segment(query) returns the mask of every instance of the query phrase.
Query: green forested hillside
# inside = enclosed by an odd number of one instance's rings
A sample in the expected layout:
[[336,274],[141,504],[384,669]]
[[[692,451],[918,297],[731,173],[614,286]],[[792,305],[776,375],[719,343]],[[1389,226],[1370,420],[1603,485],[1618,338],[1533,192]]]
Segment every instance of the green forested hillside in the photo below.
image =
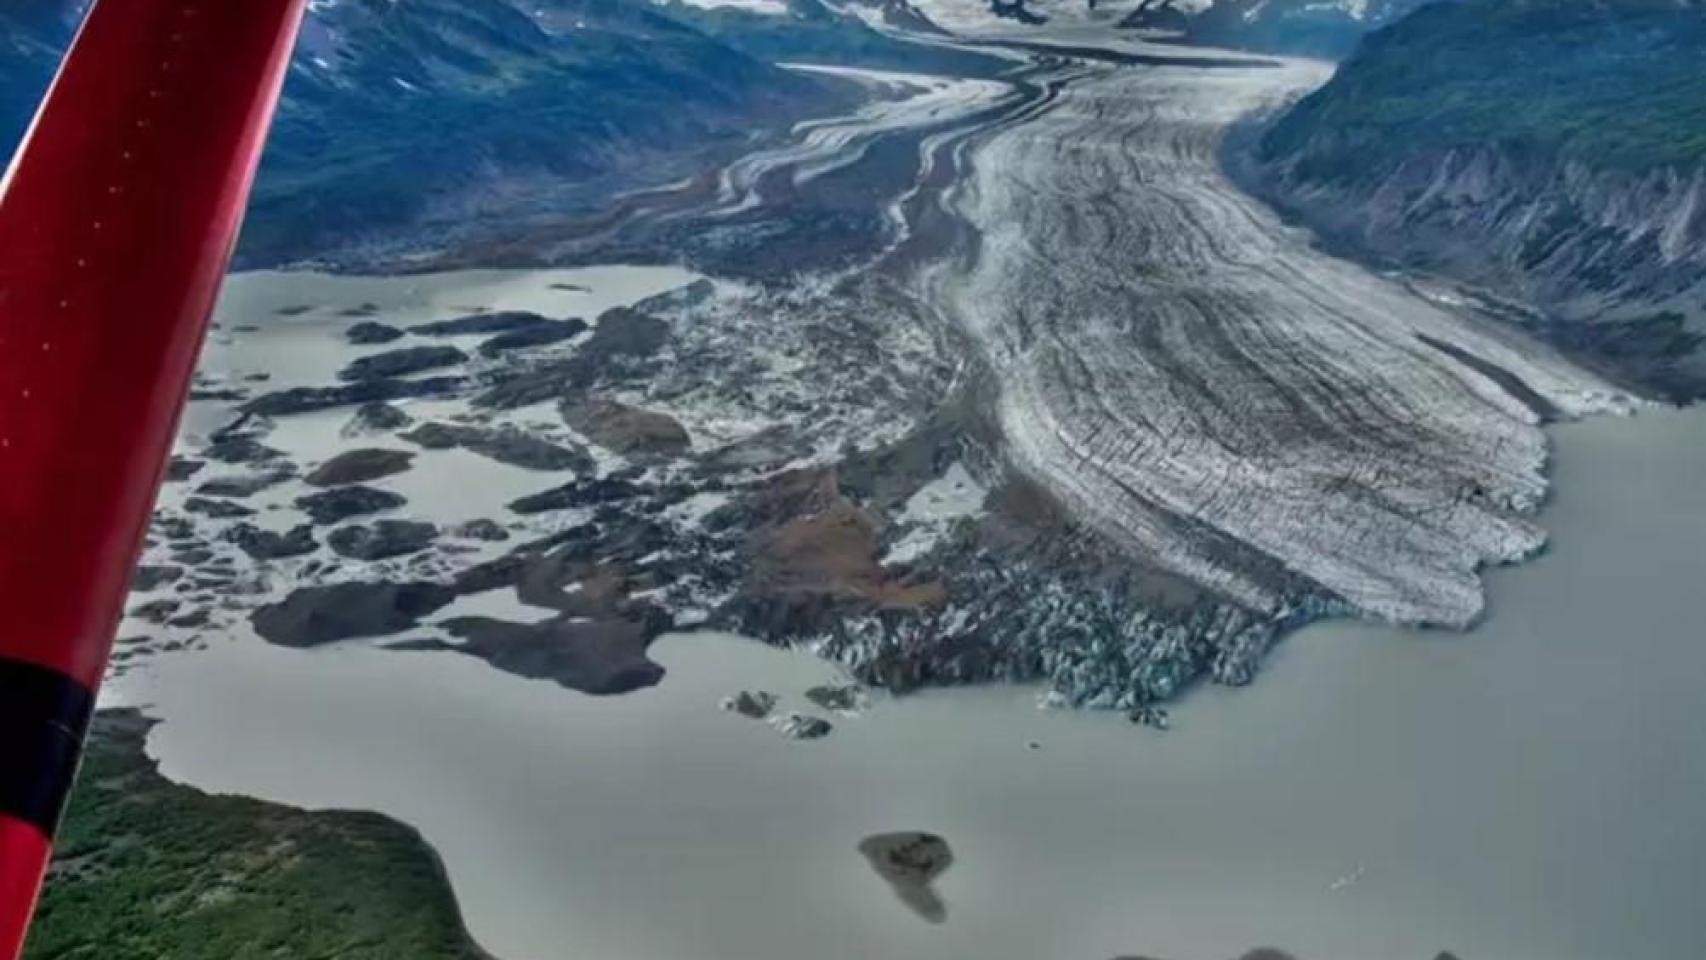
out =
[[1427,6],[1407,19],[1370,35],[1329,84],[1294,108],[1266,135],[1261,148],[1267,159],[1295,159],[1295,173],[1304,179],[1338,181],[1377,179],[1419,151],[1494,146],[1519,157],[1562,160],[1640,173],[1659,168],[1694,168],[1706,163],[1706,7],[1680,5],[1674,0],[1466,0]]
[[486,955],[464,933],[454,899],[432,851],[411,829],[377,814],[303,811],[246,798],[213,796],[165,780],[143,752],[148,722],[133,712],[110,712],[98,717],[24,960],[260,960],[264,958],[338,958],[342,960],[482,960]]

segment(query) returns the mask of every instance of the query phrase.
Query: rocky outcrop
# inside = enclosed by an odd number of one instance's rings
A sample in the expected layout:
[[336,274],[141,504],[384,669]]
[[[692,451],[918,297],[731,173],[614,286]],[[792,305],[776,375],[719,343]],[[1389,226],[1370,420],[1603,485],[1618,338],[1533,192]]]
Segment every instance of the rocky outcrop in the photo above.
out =
[[663,678],[664,668],[644,656],[651,642],[669,626],[669,617],[654,607],[607,619],[595,620],[561,617],[534,624],[519,624],[485,618],[458,618],[444,622],[444,629],[464,642],[449,649],[481,658],[500,670],[530,678],[549,679],[571,689],[594,695],[613,695],[655,685]]
[[779,701],[775,695],[762,691],[742,691],[736,695],[725,699],[720,703],[723,710],[736,713],[751,719],[764,719],[768,717]]
[[489,311],[465,315],[449,319],[418,324],[410,327],[410,332],[426,336],[453,336],[497,334],[529,329],[552,323],[550,319],[533,312],[508,310],[510,311]]
[[1467,281],[1534,309],[1514,309],[1492,302],[1490,312],[1560,346],[1583,361],[1651,396],[1681,402],[1706,397],[1706,252],[1706,166],[1687,175],[1669,170],[1638,177],[1571,164],[1539,162],[1488,145],[1418,153],[1380,179],[1351,185],[1311,180],[1304,157],[1273,164],[1252,187],[1332,240],[1370,256]]
[[946,921],[947,911],[946,904],[933,888],[934,882],[954,863],[954,856],[946,840],[935,834],[919,832],[897,832],[870,836],[861,841],[858,848],[879,876],[888,882],[902,903],[929,922],[940,923]]
[[151,565],[146,564],[138,566],[132,578],[131,589],[136,592],[148,592],[178,581],[184,574],[183,568],[172,565]]
[[287,647],[313,647],[359,637],[377,637],[395,634],[415,626],[418,620],[453,602],[456,593],[448,587],[432,583],[347,582],[298,588],[281,601],[256,608],[250,619],[257,633],[268,642]]
[[181,601],[174,599],[159,599],[146,602],[133,607],[128,612],[128,616],[149,623],[160,625],[165,624],[183,605]]
[[405,335],[403,330],[386,324],[374,321],[364,321],[352,325],[344,331],[347,341],[353,345],[377,345],[393,342]]
[[631,482],[617,477],[604,477],[587,481],[577,481],[539,493],[519,498],[508,505],[511,511],[523,516],[554,511],[581,508],[626,500],[636,496],[639,491]]
[[574,396],[601,381],[609,381],[637,373],[644,363],[662,350],[670,336],[670,325],[662,319],[632,308],[616,307],[600,315],[592,333],[571,357],[500,374],[495,385],[476,399],[477,405],[508,409]]
[[180,455],[174,455],[168,463],[164,481],[168,483],[184,482],[192,478],[207,466],[204,461]]
[[364,404],[356,409],[350,420],[340,431],[340,436],[353,437],[391,432],[403,429],[413,423],[413,418],[402,410],[388,403],[377,401]]
[[234,544],[246,554],[257,560],[271,560],[300,556],[314,552],[318,547],[311,525],[298,526],[284,533],[263,529],[248,523],[239,523],[226,532],[225,539]]
[[587,324],[577,318],[561,321],[547,321],[520,329],[498,334],[481,342],[476,351],[483,357],[493,360],[509,352],[559,343],[574,338],[587,330]]
[[259,464],[284,457],[283,452],[269,447],[251,435],[243,434],[222,435],[200,451],[206,459],[227,464]]
[[184,500],[182,507],[185,512],[204,516],[214,519],[233,519],[254,516],[257,511],[240,503],[229,500],[210,497],[190,496]]
[[469,359],[461,350],[450,346],[416,346],[367,355],[351,362],[338,372],[339,378],[346,381],[386,380],[460,364]]
[[816,686],[805,690],[805,697],[823,709],[844,713],[855,711],[864,705],[865,699],[864,693],[858,686]]
[[432,450],[461,448],[499,462],[529,470],[590,472],[595,464],[584,450],[557,444],[515,429],[503,428],[495,429],[431,422],[399,435],[403,439]]
[[782,476],[749,503],[741,520],[751,529],[746,549],[748,566],[745,585],[726,611],[744,631],[772,640],[824,633],[846,616],[939,610],[948,600],[947,586],[940,581],[910,578],[887,571],[879,562],[881,520],[843,495],[835,471],[796,471]]
[[787,739],[800,741],[820,739],[829,735],[833,730],[833,726],[829,721],[819,717],[797,713],[790,713],[772,719],[771,723],[778,732]]
[[207,497],[244,499],[293,479],[296,474],[292,467],[274,467],[264,470],[238,474],[230,474],[212,477],[204,481],[195,488],[197,494]]
[[641,409],[607,399],[588,399],[561,404],[561,415],[569,426],[595,444],[616,453],[628,456],[667,456],[679,454],[690,447],[690,436],[677,420],[665,414]]
[[450,535],[462,539],[495,543],[509,540],[511,535],[501,524],[489,519],[476,519],[453,527],[448,531]]
[[369,482],[412,469],[415,454],[408,451],[378,448],[363,448],[340,453],[310,472],[303,480],[311,486],[332,487]]
[[399,520],[380,520],[370,524],[353,524],[338,528],[327,537],[327,544],[340,556],[372,562],[415,553],[430,547],[437,537],[437,528],[433,523]]
[[328,525],[359,516],[364,516],[396,509],[405,505],[407,501],[402,495],[357,484],[350,484],[296,498],[294,505],[305,512],[317,524]]
[[455,393],[466,384],[462,377],[445,376],[410,379],[370,379],[336,386],[292,388],[261,395],[246,402],[239,408],[240,412],[264,416],[285,416],[345,406],[381,403],[400,399],[444,396]]

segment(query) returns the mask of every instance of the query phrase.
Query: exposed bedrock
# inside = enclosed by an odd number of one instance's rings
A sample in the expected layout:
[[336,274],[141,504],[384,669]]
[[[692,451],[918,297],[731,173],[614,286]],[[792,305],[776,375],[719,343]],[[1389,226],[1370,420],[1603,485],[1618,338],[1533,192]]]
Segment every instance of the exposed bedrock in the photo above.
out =
[[933,888],[933,882],[953,864],[954,857],[946,840],[934,834],[921,832],[897,832],[870,836],[861,841],[858,848],[878,874],[889,883],[899,899],[910,909],[929,922],[942,924],[947,918],[947,905]]
[[311,387],[297,387],[260,395],[242,405],[238,412],[263,416],[285,416],[350,405],[367,405],[408,398],[445,396],[462,388],[466,381],[459,376],[436,376],[413,379],[367,379],[333,386]]
[[669,336],[669,325],[659,318],[625,307],[615,307],[601,314],[591,334],[571,357],[505,371],[496,377],[492,386],[478,397],[475,405],[503,409],[512,409],[571,396],[601,380],[612,380],[644,368],[647,361],[662,349]]
[[417,621],[454,601],[456,593],[448,587],[431,583],[346,582],[331,585],[298,588],[282,601],[257,608],[250,618],[257,633],[268,642],[287,647],[314,647],[351,638],[385,636],[413,627]]
[[350,326],[345,333],[347,341],[355,345],[374,345],[392,342],[404,336],[404,331],[393,326],[373,321],[363,321]]
[[745,549],[747,576],[739,595],[723,613],[745,632],[772,639],[800,636],[843,635],[848,619],[893,614],[906,622],[944,604],[948,596],[942,582],[888,571],[879,563],[881,519],[846,497],[835,470],[807,470],[784,474],[745,505],[740,523],[752,527]]
[[164,483],[180,483],[188,480],[197,474],[206,466],[205,461],[198,460],[181,455],[174,455],[168,463]]
[[575,318],[565,321],[548,321],[542,324],[495,335],[483,341],[478,348],[480,355],[487,358],[496,358],[513,351],[559,343],[576,337],[587,329],[585,322]]
[[363,448],[343,452],[329,459],[303,478],[307,484],[318,487],[334,487],[369,482],[409,470],[413,466],[414,454],[409,451],[379,448]]
[[1661,171],[1638,177],[1561,162],[1540,163],[1490,147],[1419,152],[1383,175],[1347,182],[1313,179],[1300,171],[1310,156],[1236,168],[1253,189],[1328,238],[1376,257],[1462,279],[1537,308],[1510,312],[1511,320],[1644,393],[1681,403],[1706,397],[1706,281],[1706,172]]
[[566,401],[561,405],[561,413],[565,422],[597,445],[618,454],[629,456],[667,456],[682,453],[690,447],[690,437],[680,423],[668,415],[636,408],[608,399]]
[[299,556],[314,552],[319,547],[310,525],[300,525],[282,533],[260,528],[248,523],[239,523],[226,532],[225,539],[239,547],[245,554],[257,560],[273,560]]
[[491,311],[466,315],[450,319],[419,324],[409,327],[411,333],[432,336],[450,336],[503,333],[546,325],[552,322],[547,318],[535,313],[524,311]]
[[1303,604],[1344,604],[1359,614],[1403,622],[1466,626],[1482,611],[1481,565],[1521,558],[1542,547],[1543,533],[1528,518],[1545,496],[1546,443],[1535,411],[1508,387],[1516,382],[1566,416],[1606,406],[1610,388],[1542,348],[1519,343],[1419,298],[1399,284],[1319,253],[1263,206],[1236,190],[1218,168],[1219,147],[1232,122],[1319,83],[1320,67],[1292,64],[1280,69],[1091,68],[1026,123],[999,128],[974,148],[971,175],[952,203],[982,236],[973,255],[935,270],[927,281],[994,375],[994,415],[1007,461],[1080,520],[1145,566],[1171,573],[1268,621],[1285,620]]
[[566,687],[595,695],[612,695],[656,685],[664,676],[664,668],[644,655],[649,644],[669,626],[669,617],[656,607],[642,607],[609,619],[593,620],[563,616],[530,625],[477,617],[449,619],[442,626],[463,643],[450,649],[481,658],[500,670],[529,678],[553,680]]
[[350,362],[338,374],[340,379],[348,381],[364,381],[403,377],[430,370],[462,363],[468,358],[462,351],[450,346],[415,346],[367,355]]
[[296,507],[305,512],[316,524],[334,524],[350,518],[393,510],[406,505],[406,499],[398,494],[357,484],[350,484],[299,497],[294,502]]
[[429,421],[399,436],[403,439],[431,450],[443,450],[458,447],[499,462],[531,470],[588,472],[594,467],[591,459],[583,449],[562,446],[514,429],[491,429]]
[[328,536],[327,543],[338,555],[358,560],[375,561],[416,553],[427,548],[436,540],[438,531],[434,524],[420,521],[392,520],[380,520],[370,524],[353,524],[341,527]]
[[232,500],[195,496],[190,496],[183,501],[183,510],[188,513],[202,515],[215,519],[232,519],[254,516],[256,511]]
[[1474,0],[1433,6],[1370,36],[1322,88],[1280,115],[1249,148],[1228,151],[1233,169],[1327,238],[1364,254],[1463,281],[1520,305],[1496,304],[1501,314],[1644,394],[1680,402],[1706,397],[1706,127],[1700,105],[1706,101],[1706,21],[1697,2],[1525,3]]
[[380,434],[403,429],[413,423],[413,418],[400,409],[382,401],[374,401],[358,407],[349,421],[340,431],[340,435],[346,438],[360,437],[365,435]]

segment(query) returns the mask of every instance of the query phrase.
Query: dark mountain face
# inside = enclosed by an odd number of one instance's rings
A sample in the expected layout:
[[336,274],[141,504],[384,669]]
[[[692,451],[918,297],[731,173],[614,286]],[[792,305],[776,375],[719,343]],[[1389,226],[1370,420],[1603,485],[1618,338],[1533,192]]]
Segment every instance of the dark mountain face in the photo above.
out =
[[1335,57],[1349,53],[1366,32],[1396,21],[1432,0],[1216,0],[1201,10],[1184,9],[1177,0],[1143,0],[1125,21],[1124,26],[1163,29],[1181,33],[1192,42],[1220,46]]
[[1308,175],[1331,179],[1380,177],[1413,150],[1496,145],[1514,153],[1576,161],[1594,168],[1618,168],[1637,174],[1660,168],[1694,168],[1706,161],[1706,7],[1669,0],[1475,0],[1430,8],[1370,38],[1325,88],[1302,102],[1265,137],[1267,154],[1308,154]]
[[[909,42],[880,31],[852,13],[819,0],[786,0],[786,13],[764,13],[732,6],[704,7],[671,0],[664,9],[669,16],[758,59],[774,62],[820,62],[922,72],[950,71],[956,75],[993,75],[1011,67],[1009,63],[977,54]],[[854,0],[886,22],[919,33],[941,33],[940,29],[904,0]]]
[[1568,349],[1656,394],[1682,400],[1706,393],[1706,185],[1706,5],[1676,0],[1466,0],[1429,7],[1369,37],[1328,84],[1277,121],[1258,145],[1262,189],[1327,233],[1397,260],[1489,285],[1541,310],[1524,321]]
[[[312,5],[253,200],[239,260],[252,266],[300,258],[329,246],[352,245],[401,225],[471,222],[532,207],[564,207],[666,176],[716,150],[838,104],[845,92],[754,58],[630,0],[324,0]],[[0,17],[0,142],[8,152],[22,132],[71,32],[68,4],[32,0]]]
[[839,94],[813,80],[754,59],[655,12],[649,4],[612,0],[531,0],[524,6],[503,0],[345,0],[320,7],[304,38],[256,194],[243,252],[252,262],[277,259],[399,222],[438,221],[464,228],[486,216],[506,216],[531,207],[568,207],[643,183],[678,176],[699,157],[836,104]]
[[12,146],[24,134],[40,97],[50,82],[58,64],[59,52],[68,43],[82,12],[83,3],[70,0],[12,0],[0,7],[0,157],[9,158]]

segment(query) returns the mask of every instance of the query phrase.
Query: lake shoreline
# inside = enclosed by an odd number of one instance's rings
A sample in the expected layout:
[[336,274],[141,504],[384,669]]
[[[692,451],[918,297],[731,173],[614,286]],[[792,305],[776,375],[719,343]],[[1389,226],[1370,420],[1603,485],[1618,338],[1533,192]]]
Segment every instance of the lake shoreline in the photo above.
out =
[[[790,744],[761,723],[719,710],[716,701],[746,688],[773,691],[786,709],[811,709],[802,692],[843,679],[823,661],[739,638],[668,635],[654,649],[671,676],[661,687],[602,701],[503,676],[464,659],[371,650],[272,651],[254,642],[183,657],[151,692],[163,722],[148,747],[172,779],[304,805],[376,808],[415,826],[442,853],[474,934],[503,960],[543,960],[571,947],[646,960],[669,960],[692,928],[706,958],[795,955],[792,937],[812,931],[861,946],[861,955],[963,956],[969,950],[1029,957],[1026,935],[994,907],[1012,896],[1009,876],[1060,891],[1024,912],[1028,923],[1071,932],[1052,955],[1116,956],[1136,949],[1189,960],[1236,956],[1252,942],[1285,942],[1299,957],[1432,956],[1446,939],[1458,955],[1588,960],[1641,923],[1661,960],[1685,960],[1663,946],[1687,931],[1644,883],[1625,889],[1633,863],[1647,862],[1683,796],[1706,800],[1706,769],[1677,765],[1689,727],[1665,716],[1689,708],[1672,694],[1706,665],[1662,626],[1684,605],[1649,592],[1697,567],[1700,549],[1647,566],[1620,545],[1691,542],[1628,512],[1666,501],[1647,487],[1690,469],[1706,420],[1661,410],[1626,420],[1560,425],[1554,549],[1530,564],[1491,572],[1494,616],[1462,636],[1338,623],[1308,629],[1279,649],[1266,684],[1193,692],[1178,730],[1148,736],[1113,715],[1037,710],[1038,687],[996,686],[879,699],[819,742]],[[949,839],[961,861],[939,881],[949,916],[940,936],[922,939],[854,849],[861,836],[893,829],[929,829]],[[1611,837],[1578,832],[1606,811],[1554,786],[1558,777],[1649,778],[1663,768],[1666,786],[1613,793],[1611,803],[1643,802]],[[614,923],[638,895],[698,905],[676,925]],[[1599,642],[1609,602],[1655,617],[1637,645]],[[1608,567],[1643,586],[1641,597],[1593,601],[1570,583]],[[1492,917],[1482,907],[1511,869],[1525,892]],[[333,739],[346,741],[300,770],[279,760]],[[1629,756],[1593,745],[1630,742],[1632,728],[1660,740]],[[766,870],[731,884],[727,865],[757,858],[761,846]],[[746,903],[767,903],[800,924],[763,925]],[[1557,650],[1554,624],[1575,624],[1579,641]],[[1104,896],[1122,904],[1115,916],[1084,909]],[[1570,922],[1555,926],[1557,900],[1573,903]],[[1130,832],[1133,817],[1169,828]],[[1494,863],[1469,852],[1504,850]],[[1571,868],[1588,855],[1597,873]]]

